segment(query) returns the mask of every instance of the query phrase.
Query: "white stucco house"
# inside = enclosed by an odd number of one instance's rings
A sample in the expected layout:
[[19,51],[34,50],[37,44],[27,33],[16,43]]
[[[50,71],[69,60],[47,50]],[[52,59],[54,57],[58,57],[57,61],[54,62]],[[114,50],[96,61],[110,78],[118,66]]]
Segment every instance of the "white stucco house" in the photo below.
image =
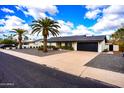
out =
[[[55,46],[59,48],[59,47],[64,46],[71,47],[76,51],[90,51],[99,52],[103,52],[105,50],[116,51],[120,50],[118,49],[118,45],[114,45],[110,44],[107,43],[107,40],[105,35],[97,36],[89,36],[83,35],[80,35],[76,36],[70,36],[56,37],[52,37],[48,39],[48,44],[46,45],[51,46]],[[30,47],[28,48],[33,47],[38,47],[42,45],[43,45],[43,39],[40,39],[33,41],[34,40],[30,41],[25,42],[25,46]]]
[[33,47],[31,48],[35,47],[33,48],[40,47],[42,44],[43,46],[43,40],[41,39],[37,39],[39,40],[32,40],[24,41],[23,43],[23,47],[29,48]]
[[52,45],[57,47],[64,46],[69,46],[74,47],[72,48],[76,51],[87,51],[102,52],[107,50],[110,51],[119,51],[119,46],[117,45],[113,45],[111,42],[111,44],[107,42],[106,36],[105,35],[95,36],[77,35],[79,36],[73,36],[57,37],[53,37],[49,39],[48,40],[49,44],[47,45]]
[[63,46],[72,46],[75,51],[79,51],[77,50],[82,51],[91,51],[100,52],[104,51],[107,47],[106,48],[106,43],[107,41],[106,36],[102,35],[103,36],[89,36],[83,35],[79,35],[77,36],[72,36],[58,37],[53,37],[49,39],[48,38],[49,45],[58,46],[56,47]]

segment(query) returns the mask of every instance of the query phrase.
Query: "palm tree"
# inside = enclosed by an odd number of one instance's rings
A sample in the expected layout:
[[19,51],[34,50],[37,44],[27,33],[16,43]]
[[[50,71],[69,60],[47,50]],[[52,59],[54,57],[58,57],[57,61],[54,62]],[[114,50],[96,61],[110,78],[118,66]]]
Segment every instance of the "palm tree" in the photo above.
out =
[[60,28],[59,24],[57,23],[59,22],[57,22],[46,17],[47,18],[42,19],[44,18],[41,19],[41,18],[37,20],[33,21],[33,24],[32,22],[31,26],[33,30],[32,29],[32,34],[36,33],[40,34],[38,33],[42,32],[42,35],[44,39],[44,44],[43,51],[46,52],[47,52],[47,38],[49,35],[50,32],[53,36],[55,36],[59,35],[59,31],[58,28]]
[[26,33],[26,30],[18,28],[19,29],[13,29],[18,35],[19,48],[20,49],[22,49],[22,36],[24,33],[25,31]]

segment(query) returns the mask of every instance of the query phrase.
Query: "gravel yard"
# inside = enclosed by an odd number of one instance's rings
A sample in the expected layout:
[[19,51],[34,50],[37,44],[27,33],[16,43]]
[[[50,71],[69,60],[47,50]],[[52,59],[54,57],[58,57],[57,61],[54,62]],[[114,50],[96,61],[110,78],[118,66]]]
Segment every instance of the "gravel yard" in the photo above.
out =
[[117,54],[110,54],[102,53],[96,57],[86,64],[86,66],[94,67],[97,68],[104,69],[117,72],[122,73],[124,73],[124,57],[121,56],[123,55]]
[[44,53],[43,51],[36,49],[13,49],[13,51],[20,52],[32,55],[39,56],[45,56],[57,54],[68,52],[70,51],[68,50],[48,50],[48,52]]

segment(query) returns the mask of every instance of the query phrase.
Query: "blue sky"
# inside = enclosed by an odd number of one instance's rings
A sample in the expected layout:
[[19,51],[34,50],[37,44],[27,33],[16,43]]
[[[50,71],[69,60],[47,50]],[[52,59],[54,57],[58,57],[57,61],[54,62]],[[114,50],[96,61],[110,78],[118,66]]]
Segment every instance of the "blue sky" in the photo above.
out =
[[123,25],[124,25],[124,6],[120,5],[115,5],[117,6],[111,5],[60,5],[52,6],[54,5],[44,6],[35,6],[9,5],[0,5],[0,37],[3,37],[3,34],[12,34],[8,31],[10,31],[14,28],[22,28],[28,30],[28,36],[36,39],[41,37],[36,35],[32,36],[30,36],[31,28],[29,25],[30,25],[33,20],[37,20],[39,18],[43,18],[48,17],[54,20],[58,21],[61,26],[60,32],[60,36],[77,35],[84,35],[82,34],[91,35],[110,35],[116,31],[116,29],[117,29]]

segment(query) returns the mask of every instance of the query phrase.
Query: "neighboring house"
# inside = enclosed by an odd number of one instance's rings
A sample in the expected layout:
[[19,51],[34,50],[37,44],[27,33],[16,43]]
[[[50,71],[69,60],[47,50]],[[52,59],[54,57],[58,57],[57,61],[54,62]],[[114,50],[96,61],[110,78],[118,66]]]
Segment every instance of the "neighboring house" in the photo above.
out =
[[[23,34],[22,38],[22,42],[29,41],[33,40],[32,39],[25,35],[25,37]],[[16,35],[11,39],[18,41],[18,35]]]
[[79,36],[71,36],[59,37],[55,37],[48,39],[49,45],[53,45],[58,47],[63,46],[70,46],[74,48],[74,50],[85,51],[91,51],[100,52],[104,51],[107,47],[106,46],[107,41],[106,36],[91,36],[81,35]]
[[[23,43],[22,47],[25,47],[30,48],[31,45],[33,47],[37,45],[37,43],[35,43],[35,41],[31,38],[28,37],[30,36],[23,35],[22,38],[22,43]],[[18,43],[18,35],[17,35],[13,37],[13,40],[16,40]],[[36,41],[37,41],[37,40],[36,39]],[[38,44],[39,44],[39,43],[38,42]]]
[[43,46],[42,39],[37,39],[39,40],[32,40],[24,41],[23,43],[23,47],[29,48],[32,47],[40,47],[42,44]]

